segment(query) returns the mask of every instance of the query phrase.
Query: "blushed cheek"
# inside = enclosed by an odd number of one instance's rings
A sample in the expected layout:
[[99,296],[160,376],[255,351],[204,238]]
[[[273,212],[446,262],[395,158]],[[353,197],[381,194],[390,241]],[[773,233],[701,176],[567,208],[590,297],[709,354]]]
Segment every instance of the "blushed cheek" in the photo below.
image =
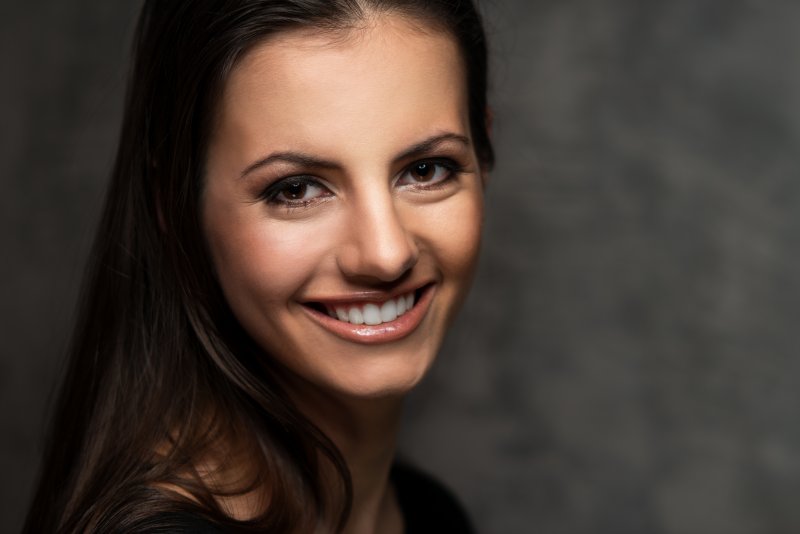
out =
[[481,237],[481,231],[483,224],[483,204],[482,195],[475,195],[467,201],[458,214],[454,214],[450,221],[449,229],[452,242],[449,248],[450,252],[450,261],[453,265],[453,269],[463,278],[466,286],[471,280],[480,249]]
[[302,224],[284,224],[269,222],[259,217],[244,223],[215,228],[209,239],[219,280],[227,299],[236,314],[268,314],[285,307],[294,295],[301,289],[325,254],[323,240],[309,239],[314,230]]
[[442,213],[437,222],[438,247],[442,269],[459,285],[459,290],[466,293],[477,261],[480,246],[483,212],[482,195],[476,193],[463,196],[459,201],[448,206]]

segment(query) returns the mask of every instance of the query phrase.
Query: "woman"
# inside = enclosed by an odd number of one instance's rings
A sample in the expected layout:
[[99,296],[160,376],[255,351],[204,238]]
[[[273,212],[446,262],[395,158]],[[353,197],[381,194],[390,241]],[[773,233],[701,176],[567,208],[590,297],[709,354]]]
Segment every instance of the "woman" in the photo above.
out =
[[141,15],[118,155],[87,277],[86,288],[39,487],[26,525],[25,532],[457,532],[470,530],[461,511],[449,495],[427,477],[394,462],[394,442],[403,397],[427,371],[469,284],[479,244],[483,182],[494,157],[487,134],[486,49],[479,16],[470,2],[347,0],[197,0],[190,2],[146,1]]

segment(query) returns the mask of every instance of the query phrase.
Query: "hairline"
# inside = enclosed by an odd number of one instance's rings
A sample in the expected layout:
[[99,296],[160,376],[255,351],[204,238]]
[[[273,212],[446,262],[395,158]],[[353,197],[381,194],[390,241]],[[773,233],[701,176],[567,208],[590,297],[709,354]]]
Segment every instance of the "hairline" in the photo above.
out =
[[218,127],[224,94],[232,73],[243,60],[254,50],[288,34],[325,37],[325,41],[312,45],[323,48],[341,46],[355,41],[364,35],[386,17],[393,17],[423,35],[436,35],[436,31],[443,31],[454,43],[464,71],[466,89],[469,93],[469,86],[465,53],[455,33],[444,23],[420,10],[402,6],[372,5],[359,0],[352,12],[330,21],[322,19],[304,22],[266,33],[240,49],[230,57],[228,62],[220,71],[218,83],[209,113],[208,133],[202,157],[199,180],[201,199],[205,188],[207,156],[211,141]]

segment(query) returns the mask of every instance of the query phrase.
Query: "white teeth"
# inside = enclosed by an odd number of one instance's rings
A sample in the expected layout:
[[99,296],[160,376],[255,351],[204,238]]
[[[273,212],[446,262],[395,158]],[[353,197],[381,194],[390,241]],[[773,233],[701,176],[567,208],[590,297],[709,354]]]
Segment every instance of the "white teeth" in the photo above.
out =
[[381,304],[375,303],[368,303],[361,305],[339,306],[333,307],[328,305],[326,308],[328,315],[341,321],[357,325],[365,324],[373,326],[393,321],[411,309],[414,305],[414,292],[393,299],[389,299]]
[[363,307],[363,313],[364,323],[370,325],[377,325],[381,323],[381,317],[380,308],[374,304],[365,304]]
[[397,306],[395,300],[388,300],[381,306],[380,310],[380,314],[381,322],[387,322],[395,320],[397,317]]
[[363,324],[364,320],[362,312],[358,307],[351,307],[348,313],[348,322],[358,325]]

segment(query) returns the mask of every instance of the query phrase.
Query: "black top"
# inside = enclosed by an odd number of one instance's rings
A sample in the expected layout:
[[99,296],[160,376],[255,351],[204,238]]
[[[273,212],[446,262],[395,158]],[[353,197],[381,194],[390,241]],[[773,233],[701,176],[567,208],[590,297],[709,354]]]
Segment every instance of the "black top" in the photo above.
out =
[[405,522],[405,534],[443,533],[454,534],[474,534],[473,530],[466,514],[454,496],[441,484],[429,476],[405,464],[397,463],[393,466],[391,477]]
[[[424,534],[429,533],[444,534],[475,534],[466,515],[453,495],[442,485],[429,476],[405,464],[396,463],[392,468],[391,477],[405,522],[405,534]],[[169,523],[169,527],[165,526],[149,528],[139,531],[144,534],[190,533],[203,534],[225,534],[222,528],[204,518],[185,513],[171,513],[152,518],[162,524]]]

